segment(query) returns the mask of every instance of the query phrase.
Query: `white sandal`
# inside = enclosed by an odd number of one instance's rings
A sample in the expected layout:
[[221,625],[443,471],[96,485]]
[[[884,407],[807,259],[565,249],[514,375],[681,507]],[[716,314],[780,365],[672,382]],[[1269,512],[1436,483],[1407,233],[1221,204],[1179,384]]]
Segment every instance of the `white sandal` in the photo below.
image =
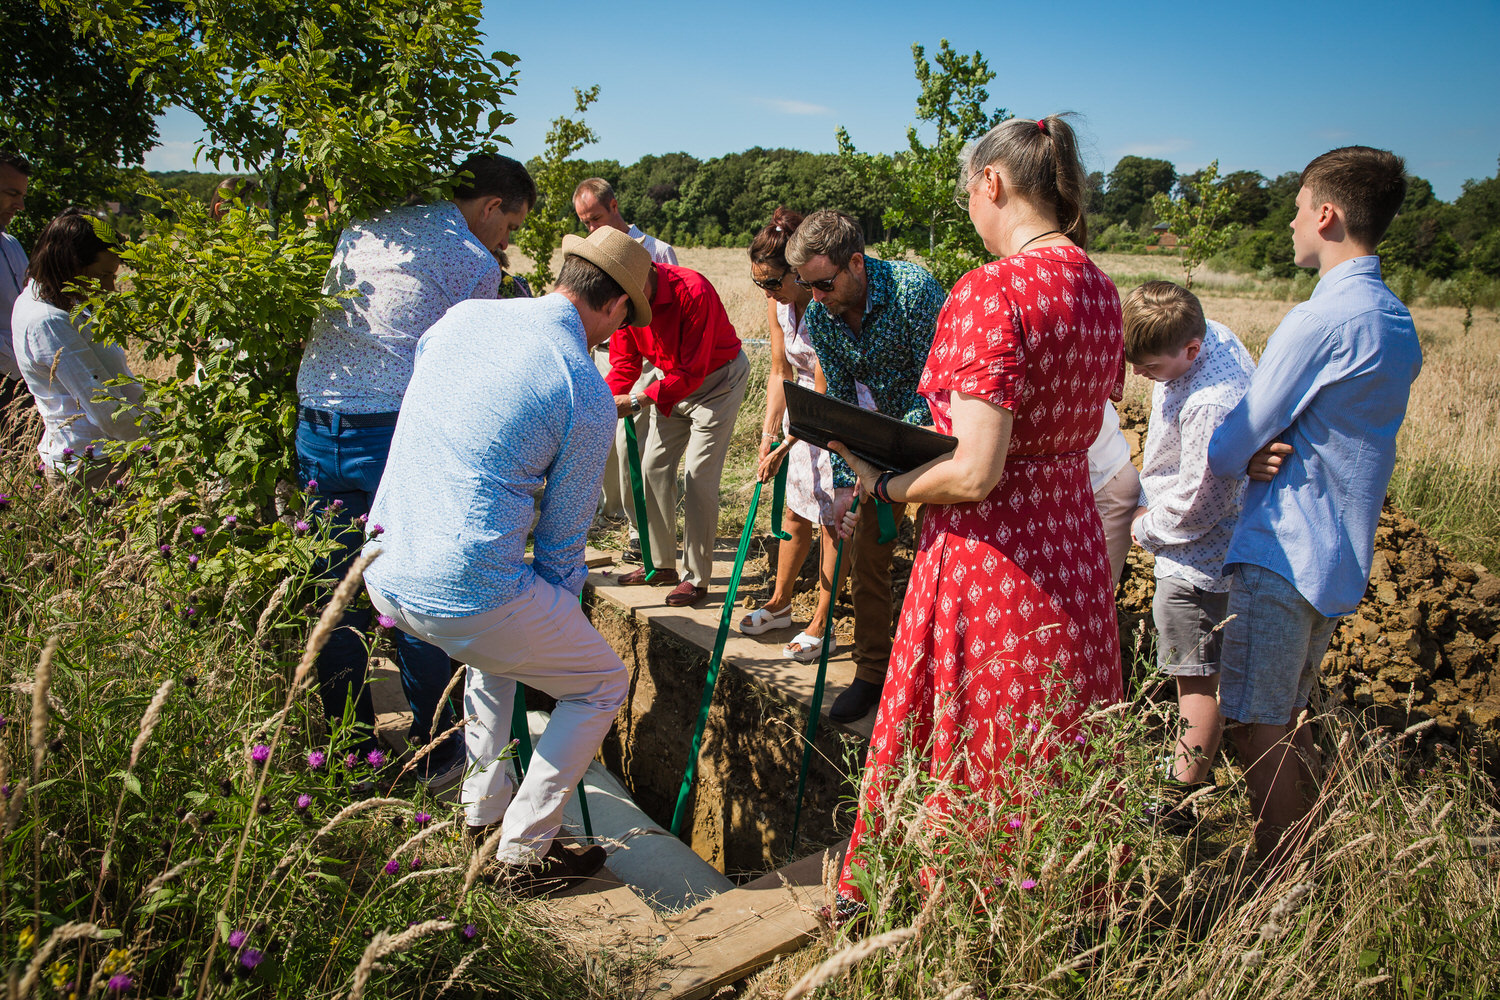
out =
[[766,607],[757,608],[739,622],[739,631],[746,635],[756,636],[775,629],[787,627],[792,624],[791,604],[781,611],[773,611]]
[[[814,637],[803,631],[791,640],[783,649],[783,656],[803,663],[814,662],[820,657],[824,638]],[[829,655],[831,656],[836,652],[838,645],[836,638],[830,637],[829,642]],[[799,647],[794,652],[791,647]]]

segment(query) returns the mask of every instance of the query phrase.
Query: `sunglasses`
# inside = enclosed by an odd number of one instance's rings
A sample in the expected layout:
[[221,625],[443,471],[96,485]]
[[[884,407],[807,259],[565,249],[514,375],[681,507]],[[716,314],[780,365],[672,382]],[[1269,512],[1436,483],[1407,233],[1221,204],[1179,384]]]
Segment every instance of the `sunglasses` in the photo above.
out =
[[781,276],[764,281],[752,278],[752,281],[755,285],[763,290],[773,292],[778,290],[782,287],[788,272],[784,272]]
[[799,276],[795,278],[795,283],[802,288],[826,292],[833,290],[838,275],[847,269],[849,265],[847,263],[836,271],[834,275],[827,278],[810,281],[805,281]]

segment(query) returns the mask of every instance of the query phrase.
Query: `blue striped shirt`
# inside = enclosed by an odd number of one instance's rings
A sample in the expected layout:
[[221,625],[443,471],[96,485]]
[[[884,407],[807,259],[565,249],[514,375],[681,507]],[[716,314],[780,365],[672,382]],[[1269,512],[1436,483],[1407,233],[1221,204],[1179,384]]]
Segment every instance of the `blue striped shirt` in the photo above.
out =
[[[369,522],[384,529],[371,544],[382,552],[365,574],[368,585],[405,608],[437,617],[461,617],[490,611],[520,596],[532,583],[532,574],[580,594],[586,575],[583,552],[616,422],[615,401],[590,358],[580,317],[568,299],[554,293],[540,298],[460,302],[422,336]],[[529,533],[534,539],[532,565],[523,562]]]

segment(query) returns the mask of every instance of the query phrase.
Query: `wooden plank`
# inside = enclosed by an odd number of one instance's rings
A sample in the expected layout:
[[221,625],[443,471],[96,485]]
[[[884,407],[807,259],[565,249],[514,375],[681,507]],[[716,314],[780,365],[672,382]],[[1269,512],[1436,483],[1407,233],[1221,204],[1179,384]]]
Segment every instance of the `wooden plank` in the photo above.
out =
[[665,978],[665,995],[673,1000],[699,1000],[769,964],[775,957],[798,949],[821,929],[816,912],[824,903],[821,879],[826,854],[842,858],[841,847],[802,859],[781,871],[770,874],[665,920],[673,935],[662,957],[670,966]]

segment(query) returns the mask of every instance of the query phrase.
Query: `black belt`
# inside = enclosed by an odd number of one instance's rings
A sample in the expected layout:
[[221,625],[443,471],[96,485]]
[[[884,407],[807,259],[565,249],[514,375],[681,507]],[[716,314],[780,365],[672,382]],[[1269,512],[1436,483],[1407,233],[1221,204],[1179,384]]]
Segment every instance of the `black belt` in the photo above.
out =
[[318,426],[333,428],[336,422],[344,426],[355,428],[393,427],[397,424],[398,412],[346,414],[300,406],[300,419]]

